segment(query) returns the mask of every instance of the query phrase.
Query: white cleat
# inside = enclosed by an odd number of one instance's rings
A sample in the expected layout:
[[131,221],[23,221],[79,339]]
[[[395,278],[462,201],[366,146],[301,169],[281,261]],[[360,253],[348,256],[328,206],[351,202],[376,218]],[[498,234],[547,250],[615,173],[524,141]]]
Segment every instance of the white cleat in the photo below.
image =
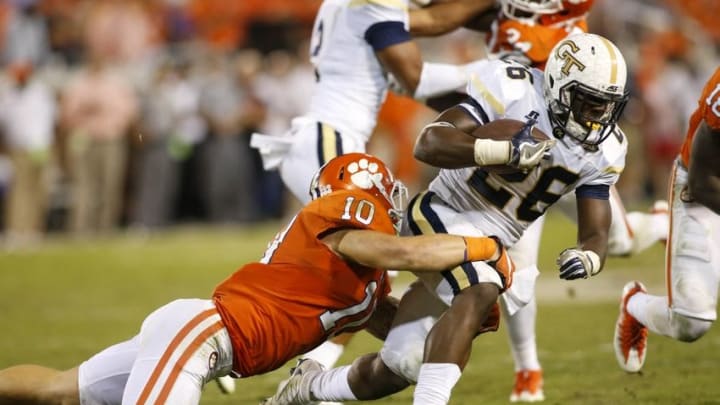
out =
[[216,382],[219,388],[222,393],[228,395],[234,393],[236,388],[235,381],[232,377],[228,376],[222,376],[215,379]]
[[313,399],[311,392],[311,383],[314,377],[324,369],[322,365],[314,360],[310,359],[299,359],[297,366],[291,369],[289,378],[281,382],[275,395],[262,401],[260,405],[320,405],[318,401]]
[[621,368],[627,372],[634,373],[639,373],[645,361],[646,355],[648,331],[646,327],[639,322],[631,315],[627,312],[627,305],[630,298],[635,294],[640,292],[645,293],[646,291],[644,285],[637,281],[633,281],[626,284],[624,287],[620,304],[620,313],[616,323],[613,342],[616,357]]

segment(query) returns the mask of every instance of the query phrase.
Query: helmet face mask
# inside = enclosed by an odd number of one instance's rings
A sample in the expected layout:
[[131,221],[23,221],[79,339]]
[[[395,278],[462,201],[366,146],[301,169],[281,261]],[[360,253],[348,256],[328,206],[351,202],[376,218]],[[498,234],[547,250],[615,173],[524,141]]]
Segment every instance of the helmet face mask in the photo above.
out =
[[554,14],[562,10],[562,0],[501,0],[501,8],[503,13],[506,18],[522,22],[531,23],[535,22],[543,15]]
[[357,190],[371,195],[378,201],[383,204],[397,230],[403,217],[403,210],[407,202],[408,196],[407,190],[403,183],[394,179],[393,175],[381,160],[371,155],[360,153],[349,153],[332,159],[319,169],[311,181],[310,194],[313,200],[338,190]]
[[608,39],[592,34],[575,34],[558,43],[551,52],[546,66],[544,88],[550,116],[555,128],[556,136],[569,136],[577,140],[587,148],[594,149],[612,133],[623,111],[628,98],[628,93],[625,89],[626,73],[625,62],[619,50]]

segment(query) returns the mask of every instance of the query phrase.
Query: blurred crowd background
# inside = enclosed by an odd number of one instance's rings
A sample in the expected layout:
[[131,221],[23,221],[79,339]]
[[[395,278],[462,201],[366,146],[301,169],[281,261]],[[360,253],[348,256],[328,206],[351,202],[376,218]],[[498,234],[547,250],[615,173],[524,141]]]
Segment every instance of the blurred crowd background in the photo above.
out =
[[[295,208],[290,194],[285,191],[277,173],[263,171],[258,153],[249,147],[250,133],[283,134],[293,117],[303,114],[315,81],[307,50],[314,16],[320,0],[2,0],[0,6],[0,240],[5,248],[32,246],[50,231],[85,236],[122,230],[151,231],[182,223],[242,224],[281,218]],[[630,151],[619,189],[628,207],[649,206],[653,200],[665,198],[669,169],[683,139],[689,115],[695,108],[701,87],[719,62],[720,26],[716,24],[720,2],[713,0],[598,0],[589,17],[590,29],[615,41],[628,61],[633,99],[625,111],[623,127],[629,137]],[[414,161],[411,153],[417,132],[435,113],[411,99],[389,94],[369,149],[392,163],[393,171],[415,191],[424,186],[433,170]],[[447,36],[420,41],[425,60],[461,63],[485,56],[483,34],[460,30]]]

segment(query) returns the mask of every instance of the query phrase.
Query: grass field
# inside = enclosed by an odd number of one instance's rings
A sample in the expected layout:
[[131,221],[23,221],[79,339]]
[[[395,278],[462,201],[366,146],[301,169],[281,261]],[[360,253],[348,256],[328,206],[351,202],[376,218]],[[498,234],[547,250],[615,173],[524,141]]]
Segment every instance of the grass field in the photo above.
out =
[[[280,223],[247,228],[180,228],[164,234],[147,237],[127,235],[89,241],[53,239],[32,252],[0,253],[0,369],[18,363],[36,363],[61,368],[70,368],[108,345],[128,338],[135,334],[145,316],[159,306],[179,297],[209,297],[214,286],[243,263],[257,259]],[[720,333],[716,327],[693,345],[651,335],[648,357],[643,375],[629,375],[620,371],[615,362],[611,341],[621,287],[626,281],[635,278],[645,281],[652,293],[663,292],[663,250],[658,246],[632,259],[614,259],[609,261],[605,271],[595,279],[566,282],[557,279],[553,259],[561,249],[574,243],[574,227],[559,217],[550,217],[546,225],[541,256],[542,273],[538,286],[539,317],[537,330],[540,358],[545,370],[545,391],[548,404],[720,404]],[[452,404],[505,404],[513,382],[512,363],[505,330],[502,325],[499,332],[483,336],[476,341],[471,362],[453,393]],[[276,383],[286,375],[287,367],[270,374],[238,381],[238,392],[232,396],[222,396],[214,386],[207,386],[202,404],[251,404],[274,391]],[[347,362],[359,354],[378,350],[380,343],[362,332],[340,360]],[[376,404],[411,403],[412,390],[407,390]]]

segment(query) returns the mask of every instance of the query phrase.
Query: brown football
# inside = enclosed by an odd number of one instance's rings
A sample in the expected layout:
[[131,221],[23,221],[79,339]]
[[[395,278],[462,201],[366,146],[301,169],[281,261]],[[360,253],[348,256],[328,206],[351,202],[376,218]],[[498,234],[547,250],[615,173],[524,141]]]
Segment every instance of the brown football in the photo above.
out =
[[[485,139],[502,140],[509,140],[523,128],[525,122],[513,119],[498,119],[478,127],[472,132],[472,136]],[[505,165],[491,165],[482,167],[488,171],[498,173],[513,173],[518,172],[518,169]],[[532,137],[539,141],[546,140],[550,138],[542,131],[535,127],[532,132]]]

